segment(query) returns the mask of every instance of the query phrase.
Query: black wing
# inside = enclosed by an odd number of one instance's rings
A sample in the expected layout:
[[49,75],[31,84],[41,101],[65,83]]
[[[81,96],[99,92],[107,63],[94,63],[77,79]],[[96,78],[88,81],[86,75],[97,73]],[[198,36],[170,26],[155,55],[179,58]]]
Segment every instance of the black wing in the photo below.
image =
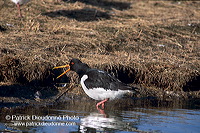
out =
[[130,87],[123,83],[113,76],[112,76],[108,73],[104,71],[93,69],[89,71],[84,74],[88,75],[88,79],[86,79],[84,83],[85,83],[85,84],[88,89],[97,88],[103,88],[107,90],[116,90],[116,91],[120,89],[121,90],[130,90],[133,88],[131,87]]

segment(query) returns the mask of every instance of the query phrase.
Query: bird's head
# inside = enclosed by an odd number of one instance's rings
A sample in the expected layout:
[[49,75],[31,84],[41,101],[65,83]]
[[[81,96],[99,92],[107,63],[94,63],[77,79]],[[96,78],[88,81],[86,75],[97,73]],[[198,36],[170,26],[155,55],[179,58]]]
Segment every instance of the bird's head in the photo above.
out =
[[69,64],[62,66],[55,67],[52,69],[65,68],[69,68],[67,70],[57,77],[58,78],[59,78],[65,74],[69,71],[71,70],[76,72],[76,73],[80,75],[86,72],[86,71],[89,67],[87,64],[83,63],[78,59],[75,59],[75,58],[71,60]]

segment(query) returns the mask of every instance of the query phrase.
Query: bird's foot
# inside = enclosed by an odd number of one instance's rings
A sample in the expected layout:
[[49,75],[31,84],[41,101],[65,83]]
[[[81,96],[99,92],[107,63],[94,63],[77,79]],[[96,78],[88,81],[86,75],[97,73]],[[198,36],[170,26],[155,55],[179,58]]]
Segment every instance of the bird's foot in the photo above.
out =
[[101,114],[106,115],[103,109],[98,108],[98,110],[100,113]]
[[109,100],[108,98],[102,101],[97,103],[96,107],[99,111],[99,109],[100,104],[103,110],[105,108],[105,104],[104,103]]

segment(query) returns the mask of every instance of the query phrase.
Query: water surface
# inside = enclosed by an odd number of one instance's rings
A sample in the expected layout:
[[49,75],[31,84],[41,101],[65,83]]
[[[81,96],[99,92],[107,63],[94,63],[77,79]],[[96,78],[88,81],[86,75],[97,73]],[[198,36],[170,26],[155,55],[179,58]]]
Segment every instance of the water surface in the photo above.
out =
[[166,102],[154,100],[137,100],[127,99],[114,102],[110,102],[106,104],[106,108],[104,111],[100,111],[95,108],[95,101],[91,100],[73,100],[68,102],[45,106],[30,106],[10,108],[6,108],[2,109],[1,114],[0,131],[5,132],[26,132],[49,133],[58,133],[81,132],[115,132],[120,133],[137,132],[168,133],[200,133],[200,111],[197,107],[199,106],[193,106],[189,103],[184,102]]

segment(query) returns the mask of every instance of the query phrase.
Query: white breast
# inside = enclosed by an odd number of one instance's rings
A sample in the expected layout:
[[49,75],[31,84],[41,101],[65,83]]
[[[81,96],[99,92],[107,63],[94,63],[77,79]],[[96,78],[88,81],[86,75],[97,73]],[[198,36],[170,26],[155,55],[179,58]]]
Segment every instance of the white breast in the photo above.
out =
[[19,5],[25,4],[31,0],[12,0],[12,2],[14,2],[16,4],[21,4]]
[[122,97],[124,94],[130,92],[129,90],[120,90],[116,91],[110,90],[106,90],[103,88],[95,88],[89,89],[85,86],[84,81],[89,78],[88,77],[87,75],[83,75],[83,77],[81,79],[81,84],[83,89],[88,96],[96,100],[103,100],[109,98],[110,100],[114,100],[113,99]]

